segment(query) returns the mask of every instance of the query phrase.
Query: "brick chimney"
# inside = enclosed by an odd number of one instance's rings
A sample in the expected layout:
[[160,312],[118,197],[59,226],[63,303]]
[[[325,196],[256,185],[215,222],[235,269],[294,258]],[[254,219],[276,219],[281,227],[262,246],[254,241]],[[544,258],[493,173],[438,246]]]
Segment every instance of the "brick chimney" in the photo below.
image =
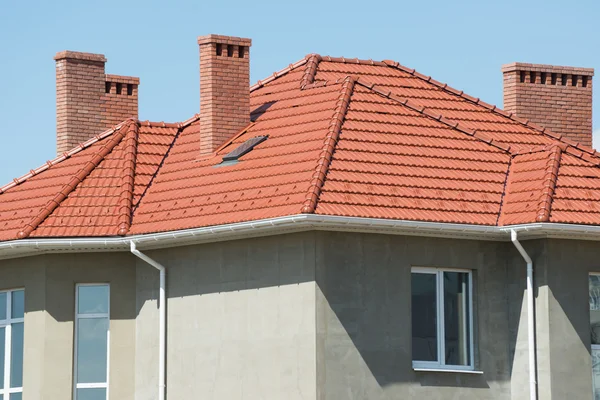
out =
[[100,54],[85,53],[68,51],[63,51],[56,54],[54,58],[56,62],[56,97],[57,119],[57,153],[61,154],[107,129],[131,117],[138,118],[138,92],[139,78],[105,74],[105,68],[106,58]]
[[502,66],[504,85],[504,110],[515,114],[520,117],[536,123],[556,133],[587,146],[592,146],[592,78],[594,74],[594,69],[522,63],[512,63]]
[[198,36],[200,56],[200,145],[201,155],[208,155],[250,123],[249,76],[249,66],[251,39],[216,35]]

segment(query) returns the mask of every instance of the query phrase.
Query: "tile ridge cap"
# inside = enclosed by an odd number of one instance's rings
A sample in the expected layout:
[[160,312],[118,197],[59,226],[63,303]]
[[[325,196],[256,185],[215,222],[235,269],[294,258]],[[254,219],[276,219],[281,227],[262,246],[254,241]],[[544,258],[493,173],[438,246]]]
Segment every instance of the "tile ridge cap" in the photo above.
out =
[[479,140],[487,144],[497,148],[508,154],[512,154],[511,147],[498,143],[483,133],[472,129],[461,126],[460,123],[445,117],[441,114],[431,111],[426,107],[415,104],[411,100],[405,99],[392,93],[391,91],[379,89],[376,85],[367,83],[357,78],[356,83],[384,97],[399,103],[408,108],[418,112],[443,124]]
[[328,131],[325,137],[321,151],[319,155],[315,169],[303,204],[300,213],[306,213],[311,214],[315,212],[318,200],[327,174],[329,170],[330,163],[337,144],[342,126],[347,113],[355,85],[356,80],[351,77],[347,77],[342,85],[329,126]]
[[17,234],[17,239],[23,239],[28,237],[68,196],[100,163],[114,148],[122,140],[125,135],[124,128],[131,124],[137,124],[137,121],[131,120],[127,120],[125,124],[120,127],[110,139],[95,153],[92,156],[67,183],[63,185],[62,189],[45,205],[43,209],[26,224]]
[[308,90],[323,87],[339,85],[343,85],[347,80],[351,80],[356,81],[356,77],[352,75],[347,75],[342,78],[340,78],[333,80],[320,80],[306,85],[301,88],[301,90]]
[[322,61],[332,62],[337,63],[352,64],[365,65],[384,66],[388,65],[383,61],[378,61],[370,59],[349,58],[341,57],[322,56]]
[[311,54],[306,57],[306,65],[305,70],[300,83],[300,88],[303,89],[307,86],[314,83],[315,78],[318,66],[322,60],[322,57],[318,54]]
[[255,84],[250,86],[250,93],[260,88],[278,78],[284,75],[293,70],[294,70],[308,62],[311,55],[307,55],[306,57],[296,62],[297,63],[289,64],[287,67],[275,72],[268,77],[262,80],[257,81]]
[[123,126],[132,121],[138,122],[136,118],[130,118],[101,133],[82,143],[70,150],[51,160],[49,160],[43,165],[35,169],[30,170],[30,172],[18,178],[14,178],[12,182],[0,187],[0,194],[1,194],[14,187],[24,182],[30,178],[37,175],[53,166],[58,164],[76,154],[111,135]]
[[512,153],[512,156],[515,157],[525,155],[551,151],[556,147],[559,147],[564,152],[567,148],[569,146],[561,142],[556,142],[545,145],[534,145],[530,147],[522,149],[517,150]]
[[382,62],[390,67],[395,68],[410,74],[435,86],[446,92],[456,95],[470,102],[483,107],[496,114],[503,116],[531,129],[551,138],[569,145],[593,156],[600,159],[600,155],[590,147],[577,142],[572,141],[565,137],[529,120],[523,119],[512,113],[507,112],[496,106],[482,101],[478,98],[473,97],[464,93],[464,91],[458,90],[444,83],[437,81],[430,76],[426,76],[413,69],[408,68],[393,60],[385,60]]
[[538,201],[536,215],[536,222],[549,222],[550,218],[552,204],[559,170],[561,161],[562,150],[560,146],[554,146],[548,151],[549,155],[545,168],[545,173],[543,179],[543,187]]
[[117,234],[121,236],[126,235],[129,230],[131,225],[133,204],[133,196],[135,184],[135,172],[137,157],[137,151],[139,136],[139,124],[129,124],[124,140],[126,141],[124,153],[124,165],[120,188],[121,192],[119,197]]
[[[179,128],[184,124],[188,123],[188,124],[195,121],[197,114],[195,114],[194,117],[183,122],[172,123],[168,123],[163,121],[148,121],[150,120],[139,121],[139,127],[144,127],[175,128]],[[189,121],[192,120],[191,122]]]

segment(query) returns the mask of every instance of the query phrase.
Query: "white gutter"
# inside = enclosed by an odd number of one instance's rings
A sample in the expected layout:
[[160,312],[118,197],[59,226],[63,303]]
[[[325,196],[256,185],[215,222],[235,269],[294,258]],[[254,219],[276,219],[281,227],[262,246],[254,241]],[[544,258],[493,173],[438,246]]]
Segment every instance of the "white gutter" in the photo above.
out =
[[159,302],[158,306],[159,310],[159,367],[158,400],[164,400],[165,398],[166,387],[165,383],[166,375],[166,303],[166,268],[162,265],[138,250],[134,241],[130,241],[130,251],[137,257],[159,270],[160,279],[159,286]]
[[591,240],[600,241],[600,226],[544,223],[536,223],[503,227],[384,219],[379,219],[308,214],[297,215],[207,227],[123,237],[52,238],[24,239],[0,242],[0,259],[29,256],[38,254],[80,251],[88,252],[107,251],[129,251],[131,240],[144,249],[154,249],[234,239],[313,230],[355,232],[438,237],[479,240],[508,241],[513,230],[518,232],[521,239],[552,238]]
[[536,383],[537,368],[535,356],[536,349],[535,328],[534,303],[533,282],[533,263],[530,257],[522,246],[518,239],[517,230],[511,229],[511,240],[527,264],[527,307],[528,329],[528,341],[529,363],[530,393],[530,400],[537,400],[537,381]]

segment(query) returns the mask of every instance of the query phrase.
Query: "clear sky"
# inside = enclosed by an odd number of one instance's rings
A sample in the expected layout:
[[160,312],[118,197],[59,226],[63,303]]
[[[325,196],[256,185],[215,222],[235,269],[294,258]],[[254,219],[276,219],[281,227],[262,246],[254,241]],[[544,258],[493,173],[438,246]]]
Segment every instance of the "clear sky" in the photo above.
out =
[[[477,0],[314,1],[131,1],[125,0],[81,1],[3,1],[0,10],[0,93],[0,186],[55,157],[55,83],[54,54],[64,49],[105,54],[108,59],[106,73],[140,76],[140,119],[173,122],[187,119],[199,110],[199,76],[197,36],[212,33],[252,38],[251,59],[251,82],[261,79],[310,53],[379,60],[392,59],[493,104],[502,105],[501,64],[515,61],[600,68],[600,0],[503,0],[499,1]],[[594,87],[595,147],[600,148],[599,85],[597,76]]]

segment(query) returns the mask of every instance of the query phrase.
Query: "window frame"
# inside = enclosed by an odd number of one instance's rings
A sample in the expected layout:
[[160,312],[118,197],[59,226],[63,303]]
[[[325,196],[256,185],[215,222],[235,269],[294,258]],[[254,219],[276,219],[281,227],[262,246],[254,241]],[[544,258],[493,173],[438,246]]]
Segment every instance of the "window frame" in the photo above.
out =
[[0,293],[6,293],[6,319],[0,320],[0,328],[5,328],[4,359],[0,361],[4,363],[4,376],[0,377],[4,383],[4,388],[0,389],[0,394],[4,400],[9,400],[11,394],[23,392],[23,386],[16,388],[11,388],[10,385],[11,372],[12,350],[12,324],[24,323],[24,318],[12,318],[12,292],[25,291],[25,288],[16,288],[14,289],[0,290]]
[[[594,386],[594,366],[593,362],[594,360],[594,356],[593,354],[594,350],[600,350],[600,344],[595,344],[591,343],[590,353],[591,363],[592,369],[591,367],[592,379],[592,393],[594,396],[596,389]],[[590,278],[591,276],[595,276],[599,278],[600,280],[600,272],[589,272],[588,275],[588,299],[589,297],[589,286]],[[591,331],[591,309],[588,304],[588,314],[589,312],[588,319],[589,325]],[[590,335],[591,337],[591,333],[590,331]]]
[[[413,273],[430,274],[436,276],[436,300],[437,322],[436,326],[437,330],[437,357],[438,361],[426,361],[412,360],[412,369],[423,370],[475,371],[474,338],[474,308],[473,285],[473,271],[467,269],[449,268],[423,267],[413,266],[411,269],[411,278]],[[469,282],[468,286],[469,304],[467,304],[469,313],[468,323],[469,341],[468,345],[470,350],[469,365],[454,365],[445,363],[445,321],[443,296],[444,290],[444,281],[443,276],[444,272],[455,272],[468,274]],[[411,327],[412,325],[412,306],[411,308]],[[411,302],[412,300],[412,285],[411,287]],[[411,330],[411,342],[412,340],[412,328]]]
[[[73,399],[77,400],[77,389],[106,389],[106,400],[110,399],[109,398],[110,366],[110,283],[79,283],[75,285],[75,303],[74,338],[73,345],[74,349],[73,366]],[[78,350],[79,319],[99,319],[102,318],[108,318],[107,339],[107,351],[106,358],[107,362],[106,381],[105,383],[78,383],[78,366],[77,362]],[[79,287],[93,287],[95,286],[106,286],[108,289],[108,305],[106,313],[83,314],[79,314],[78,310],[79,300]]]

